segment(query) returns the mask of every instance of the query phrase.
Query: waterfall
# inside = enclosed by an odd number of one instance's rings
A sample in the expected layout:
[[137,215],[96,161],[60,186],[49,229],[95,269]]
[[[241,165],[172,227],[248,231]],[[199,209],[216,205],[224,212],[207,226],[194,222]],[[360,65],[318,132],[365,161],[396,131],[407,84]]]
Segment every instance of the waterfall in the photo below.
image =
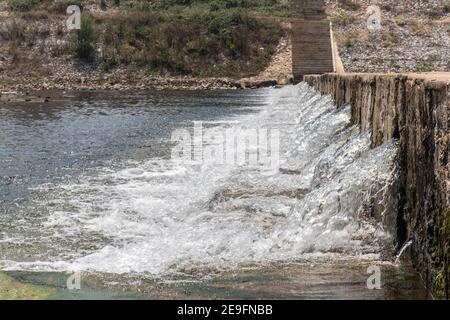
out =
[[401,261],[402,260],[400,260],[406,250],[413,244],[413,240],[409,240],[404,244],[397,255],[395,262],[396,265],[399,265]]
[[[337,109],[329,97],[322,96],[304,84],[263,91],[267,102],[258,112],[227,117],[204,125],[219,131],[238,126],[249,128],[279,130],[279,171],[268,176],[253,168],[240,165],[186,164],[174,162],[165,157],[125,162],[120,170],[106,166],[95,175],[82,176],[76,182],[45,185],[38,188],[44,196],[35,203],[35,212],[44,212],[38,219],[29,214],[22,219],[22,228],[27,231],[23,238],[10,236],[9,244],[11,248],[16,243],[28,243],[43,250],[25,259],[15,259],[13,254],[0,261],[0,268],[7,270],[30,270],[51,271],[84,270],[112,273],[135,273],[161,277],[196,270],[227,270],[245,265],[328,257],[332,259],[355,257],[360,259],[377,257],[389,236],[371,213],[375,202],[384,200],[379,195],[394,178],[397,147],[394,141],[374,149],[370,148],[370,132],[360,133],[359,129],[352,125],[349,106]],[[249,153],[258,151],[250,145]],[[186,128],[191,131],[191,123],[186,123]]]

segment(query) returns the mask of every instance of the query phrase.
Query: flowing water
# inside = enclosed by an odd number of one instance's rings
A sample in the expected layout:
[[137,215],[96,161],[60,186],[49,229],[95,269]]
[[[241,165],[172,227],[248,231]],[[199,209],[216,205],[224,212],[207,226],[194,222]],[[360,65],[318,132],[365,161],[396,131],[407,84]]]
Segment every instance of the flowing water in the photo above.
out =
[[[392,239],[381,223],[395,198],[390,189],[396,178],[395,159],[398,149],[394,140],[375,149],[370,149],[370,132],[362,133],[350,121],[350,107],[336,108],[329,97],[322,97],[303,84],[281,88],[249,91],[105,93],[101,92],[81,92],[51,99],[48,103],[4,103],[0,108],[0,269],[19,281],[61,289],[69,272],[81,271],[86,289],[77,292],[59,291],[58,298],[124,298],[230,297],[303,298],[420,298],[427,297],[416,274],[408,265],[396,266],[390,253]],[[205,162],[185,163],[173,160],[172,151],[177,144],[171,137],[175,130],[185,129],[191,132],[199,120],[204,128],[217,133],[236,128],[257,129],[261,132],[279,132],[279,169],[269,174],[254,166]],[[384,286],[382,290],[367,290],[367,267],[381,266]],[[243,149],[248,158],[261,155],[260,147],[252,139],[235,147]]]

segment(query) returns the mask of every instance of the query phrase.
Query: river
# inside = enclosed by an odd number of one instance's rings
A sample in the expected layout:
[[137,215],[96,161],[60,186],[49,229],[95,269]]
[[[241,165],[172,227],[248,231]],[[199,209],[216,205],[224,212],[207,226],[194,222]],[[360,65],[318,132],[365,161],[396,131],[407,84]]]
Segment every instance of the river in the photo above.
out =
[[[336,108],[329,97],[322,97],[304,84],[277,89],[271,88],[251,91],[221,91],[187,92],[178,91],[45,93],[53,97],[47,102],[3,102],[0,107],[0,269],[10,282],[43,287],[54,292],[48,297],[68,299],[89,298],[187,298],[412,299],[428,297],[418,276],[407,260],[397,266],[393,250],[392,237],[381,222],[395,199],[389,187],[395,182],[397,146],[394,140],[375,149],[370,149],[370,132],[362,133],[350,121],[350,107]],[[200,149],[192,148],[194,157],[200,153],[220,154],[223,141],[213,139],[226,135],[227,130],[246,130],[257,134],[257,138],[231,144],[246,156],[247,162],[196,161],[187,163],[174,158],[174,148],[200,143]],[[367,282],[372,270],[380,270],[381,288],[369,290]],[[80,276],[81,290],[67,290],[66,279],[75,273]],[[262,140],[270,147],[265,159],[271,160],[271,165],[249,163],[251,159],[263,159]],[[177,132],[192,134],[192,141],[173,139]],[[198,142],[196,130],[200,127],[205,133]],[[377,213],[374,217],[374,203],[378,203]]]

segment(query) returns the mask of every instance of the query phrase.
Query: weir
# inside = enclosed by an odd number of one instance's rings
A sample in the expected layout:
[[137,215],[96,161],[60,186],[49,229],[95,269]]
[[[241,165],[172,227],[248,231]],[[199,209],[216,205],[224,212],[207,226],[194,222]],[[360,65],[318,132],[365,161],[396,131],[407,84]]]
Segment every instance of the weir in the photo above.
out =
[[372,130],[371,145],[376,147],[392,139],[398,139],[400,143],[400,152],[399,165],[401,169],[398,190],[399,198],[398,209],[385,221],[387,229],[393,231],[396,245],[400,248],[412,238],[412,256],[414,265],[420,272],[428,287],[432,289],[436,297],[449,299],[450,271],[449,267],[450,227],[450,181],[448,157],[450,152],[449,91],[450,74],[416,75],[345,74],[334,44],[331,25],[326,19],[323,1],[297,0],[297,8],[300,18],[293,23],[293,73],[295,82],[304,81],[323,94],[332,96],[338,107],[350,104],[352,109],[352,122],[360,126],[362,131]]
[[[225,108],[216,108],[217,100],[222,105],[234,99],[241,112],[209,119],[205,126],[219,134],[228,128],[265,128],[279,131],[280,169],[270,175],[263,174],[251,165],[233,165],[204,162],[198,166],[171,161],[171,135],[160,134],[162,141],[158,151],[143,158],[127,159],[113,166],[102,161],[92,177],[89,172],[71,181],[54,181],[49,184],[35,186],[33,206],[24,206],[20,228],[2,227],[7,249],[0,260],[0,270],[47,271],[87,270],[98,273],[119,274],[130,273],[170,280],[185,270],[214,270],[240,270],[241,266],[305,260],[323,263],[338,256],[347,262],[358,264],[362,261],[372,264],[389,238],[371,214],[378,213],[381,218],[393,199],[385,187],[393,182],[397,145],[390,144],[371,150],[369,133],[360,134],[356,126],[350,124],[351,115],[349,107],[337,110],[330,98],[322,96],[304,84],[254,92],[206,93],[204,100],[194,99],[199,104],[215,101],[206,112],[222,112]],[[119,116],[117,121],[127,121],[127,127],[136,127],[136,121],[155,121],[155,116],[139,107],[137,118]],[[250,138],[248,144],[236,144],[236,148],[248,150],[250,160],[253,153],[259,153],[257,141]],[[0,215],[0,226],[15,225],[8,219],[19,219],[14,215]],[[104,126],[96,125],[97,131],[93,135],[91,123],[87,128],[90,137],[102,136]],[[65,242],[60,240],[67,232],[77,235]],[[163,123],[173,120],[173,115],[168,112]],[[25,250],[17,250],[26,240],[29,245]],[[187,98],[181,92],[174,102]],[[137,140],[134,134],[132,139],[125,137],[127,144]],[[122,112],[134,112],[138,109],[125,108]],[[142,98],[142,106],[153,100]],[[67,122],[59,122],[67,133]],[[195,113],[181,120],[199,117]],[[89,109],[96,103],[84,102]],[[19,136],[11,134],[6,142]],[[365,280],[360,287],[366,291]],[[184,122],[175,127],[185,128]],[[79,117],[75,114],[70,114],[71,119]],[[38,217],[29,213],[40,212]],[[50,248],[44,252],[39,248]],[[105,121],[102,116],[97,121]]]
[[390,74],[329,74],[304,77],[307,83],[323,94],[332,96],[338,107],[351,104],[352,122],[359,125],[362,131],[372,130],[372,148],[392,139],[398,139],[400,147],[400,155],[399,160],[400,172],[398,194],[400,199],[396,218],[397,242],[401,247],[408,239],[412,239],[412,256],[415,267],[420,271],[425,282],[437,298],[449,298],[450,266],[449,259],[450,237],[450,166],[449,162],[450,144],[450,74],[441,74],[412,75]]
[[[79,96],[35,106],[30,112],[29,104],[7,104],[0,107],[1,149],[0,191],[6,196],[1,203],[4,214],[0,214],[0,271],[20,273],[21,279],[43,279],[55,274],[65,277],[68,272],[81,271],[89,282],[116,289],[132,288],[138,292],[161,292],[166,283],[170,296],[180,298],[179,293],[191,294],[190,299],[207,292],[209,298],[224,294],[246,297],[242,288],[248,285],[257,298],[315,297],[324,298],[369,297],[388,298],[397,290],[390,281],[388,264],[396,259],[390,250],[394,241],[399,249],[396,262],[410,249],[414,263],[437,298],[449,298],[450,180],[448,159],[450,144],[449,83],[397,75],[338,75],[337,59],[331,25],[327,20],[322,0],[297,0],[300,19],[293,23],[293,73],[300,85],[241,92],[147,92],[133,93],[77,92]],[[379,292],[367,290],[366,271],[377,265],[383,266],[383,282],[390,284]],[[184,154],[193,155],[193,163],[174,158],[174,132],[186,133],[179,142]],[[209,316],[213,310],[203,307],[190,307],[186,304],[178,309],[178,314]],[[7,285],[8,289],[16,285],[10,277],[0,273],[0,287]],[[247,306],[238,311],[244,314],[262,313],[261,306]],[[397,271],[411,265],[399,264],[392,267]],[[224,154],[234,161],[221,161]],[[251,161],[262,158],[268,162]]]

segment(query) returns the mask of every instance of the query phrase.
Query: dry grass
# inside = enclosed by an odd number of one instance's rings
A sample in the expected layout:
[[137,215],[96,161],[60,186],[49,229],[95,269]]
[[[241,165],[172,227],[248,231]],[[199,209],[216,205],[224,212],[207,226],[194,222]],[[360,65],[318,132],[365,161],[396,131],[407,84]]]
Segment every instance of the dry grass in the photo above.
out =
[[113,14],[101,17],[97,17],[96,22],[102,28],[101,51],[101,68],[109,70],[120,65],[134,64],[141,67],[150,69],[152,73],[188,74],[201,77],[206,76],[229,76],[240,77],[255,74],[262,70],[269,62],[283,33],[279,24],[269,19],[258,19],[239,10],[227,10],[215,12],[195,10],[186,12],[182,15],[166,12],[143,12],[131,11],[125,14]]
[[413,35],[418,36],[425,36],[429,34],[430,34],[431,30],[429,26],[426,21],[414,19],[415,20],[410,20],[408,23],[408,25]]

